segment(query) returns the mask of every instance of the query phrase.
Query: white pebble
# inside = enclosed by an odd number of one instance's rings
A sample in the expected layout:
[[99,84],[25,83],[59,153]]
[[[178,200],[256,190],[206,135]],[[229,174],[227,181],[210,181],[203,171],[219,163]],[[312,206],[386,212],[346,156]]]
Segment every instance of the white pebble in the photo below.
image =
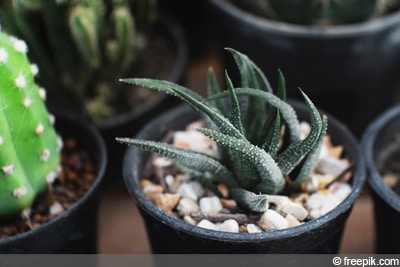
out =
[[61,213],[61,211],[62,213],[64,209],[63,206],[58,202],[53,203],[50,207],[49,210],[49,211],[51,215],[57,215]]
[[236,220],[232,219],[229,219],[223,222],[224,223],[217,224],[218,230],[224,232],[239,233],[239,226]]
[[167,167],[171,165],[172,163],[172,161],[167,158],[163,157],[158,157],[153,161],[153,165],[157,166],[158,167]]
[[205,219],[201,220],[197,225],[199,227],[207,229],[212,230],[218,231],[218,227],[213,223]]
[[331,174],[335,176],[336,176],[342,173],[349,165],[347,161],[332,157],[324,157],[319,160],[317,165],[316,168],[321,172],[327,174]]
[[271,209],[268,209],[262,216],[258,222],[258,224],[262,229],[267,230],[278,230],[285,229],[289,227],[289,223],[288,222],[282,215],[275,211]]
[[195,201],[197,201],[204,193],[204,191],[200,183],[196,182],[188,182],[180,185],[177,191],[182,197],[189,198]]
[[201,212],[220,212],[223,208],[223,207],[218,197],[214,196],[210,196],[212,197],[205,197],[201,198],[199,202]]
[[247,232],[250,233],[259,233],[263,232],[261,228],[254,224],[249,224],[245,227],[247,228]]
[[183,221],[192,225],[196,225],[196,222],[191,216],[187,215],[183,217]]
[[293,216],[299,220],[299,221],[303,221],[308,215],[308,212],[301,204],[292,202],[293,201],[288,201],[282,204],[278,207],[279,211],[281,211],[285,214],[289,214]]
[[341,203],[351,192],[351,187],[348,183],[334,182],[329,188],[329,192],[332,192]]
[[191,212],[194,212],[199,211],[199,207],[196,201],[193,200],[189,198],[183,197],[185,198],[181,198],[178,204],[177,209],[178,212],[180,216],[183,216],[190,215]]
[[173,144],[178,147],[189,149],[200,152],[215,156],[217,155],[216,145],[214,141],[207,137],[203,134],[195,130],[189,130],[185,131],[178,131],[174,133]]

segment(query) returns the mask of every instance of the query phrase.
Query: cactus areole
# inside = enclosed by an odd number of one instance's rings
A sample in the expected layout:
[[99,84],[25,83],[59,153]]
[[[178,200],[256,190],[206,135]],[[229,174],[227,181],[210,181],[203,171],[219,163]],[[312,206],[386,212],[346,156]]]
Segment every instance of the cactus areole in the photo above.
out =
[[37,195],[45,191],[57,176],[60,166],[60,156],[61,140],[53,127],[54,119],[46,108],[44,101],[46,96],[45,91],[35,83],[34,78],[38,71],[37,66],[30,63],[26,54],[28,49],[25,42],[0,31],[0,156],[0,218],[7,217],[20,214],[31,206]]

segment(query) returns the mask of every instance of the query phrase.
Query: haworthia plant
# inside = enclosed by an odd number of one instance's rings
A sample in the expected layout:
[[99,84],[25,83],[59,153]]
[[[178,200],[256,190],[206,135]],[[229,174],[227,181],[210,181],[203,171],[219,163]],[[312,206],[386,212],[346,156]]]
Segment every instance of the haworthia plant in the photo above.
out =
[[54,118],[47,110],[44,102],[46,95],[45,91],[35,83],[34,78],[38,71],[37,65],[31,65],[26,55],[27,47],[25,42],[0,31],[0,151],[0,218],[18,214],[30,207],[37,195],[46,190],[49,184],[55,179],[60,168],[60,154],[61,142],[53,126]]
[[255,212],[265,211],[268,207],[265,194],[277,194],[296,190],[314,169],[317,162],[322,142],[327,130],[327,118],[321,115],[310,99],[300,90],[309,111],[311,130],[307,138],[301,139],[300,134],[300,124],[294,109],[286,100],[286,90],[283,74],[279,73],[279,85],[275,96],[267,79],[259,68],[245,55],[233,49],[229,49],[236,61],[241,74],[241,87],[234,87],[228,74],[226,74],[227,90],[222,91],[216,81],[214,72],[210,72],[208,84],[208,98],[204,98],[187,88],[167,81],[135,78],[120,80],[127,83],[142,86],[171,94],[183,100],[200,113],[209,124],[210,128],[202,128],[198,130],[215,141],[221,150],[221,157],[217,158],[187,149],[178,148],[172,145],[153,141],[127,138],[116,138],[119,142],[138,147],[170,158],[178,162],[186,171],[191,169],[195,171],[189,173],[203,173],[202,177],[210,177],[231,187],[232,196],[244,207]]
[[96,121],[100,121],[111,116],[116,112],[112,105],[117,95],[118,78],[128,72],[133,65],[137,56],[138,48],[143,41],[138,35],[140,29],[154,21],[155,14],[156,0],[1,0],[0,5],[0,23],[5,31],[26,41],[30,48],[29,57],[40,66],[41,74],[37,80],[51,90],[57,90],[54,94],[59,95],[77,105],[78,109]]
[[374,17],[381,16],[399,8],[400,4],[398,0],[255,0],[251,1],[245,0],[231,0],[240,7],[254,14],[264,17],[286,22],[297,24],[347,24],[365,21]]

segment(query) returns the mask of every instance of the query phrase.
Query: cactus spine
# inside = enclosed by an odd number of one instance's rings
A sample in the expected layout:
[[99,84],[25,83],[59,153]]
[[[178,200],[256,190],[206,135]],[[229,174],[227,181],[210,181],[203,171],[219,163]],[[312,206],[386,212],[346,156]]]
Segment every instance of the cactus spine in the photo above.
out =
[[0,151],[0,217],[4,217],[17,214],[30,207],[38,194],[46,190],[49,184],[55,179],[60,168],[60,140],[53,126],[54,119],[48,112],[44,103],[45,95],[44,89],[38,87],[34,80],[34,76],[38,71],[37,65],[31,65],[27,57],[27,46],[25,42],[0,31]]

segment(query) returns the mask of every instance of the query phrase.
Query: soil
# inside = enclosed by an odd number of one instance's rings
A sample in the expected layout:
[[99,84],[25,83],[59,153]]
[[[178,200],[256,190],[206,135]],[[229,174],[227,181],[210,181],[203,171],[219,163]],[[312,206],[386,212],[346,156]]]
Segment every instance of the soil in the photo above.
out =
[[[81,149],[74,139],[66,139],[61,153],[61,159],[62,171],[59,175],[58,179],[53,183],[51,189],[39,197],[36,202],[31,206],[31,215],[27,218],[20,216],[11,220],[0,223],[0,238],[8,237],[31,230],[40,226],[60,215],[82,198],[91,187],[95,180],[97,171],[97,167],[89,157],[86,151]],[[56,214],[49,214],[49,207],[57,202],[62,205],[63,211]]]

